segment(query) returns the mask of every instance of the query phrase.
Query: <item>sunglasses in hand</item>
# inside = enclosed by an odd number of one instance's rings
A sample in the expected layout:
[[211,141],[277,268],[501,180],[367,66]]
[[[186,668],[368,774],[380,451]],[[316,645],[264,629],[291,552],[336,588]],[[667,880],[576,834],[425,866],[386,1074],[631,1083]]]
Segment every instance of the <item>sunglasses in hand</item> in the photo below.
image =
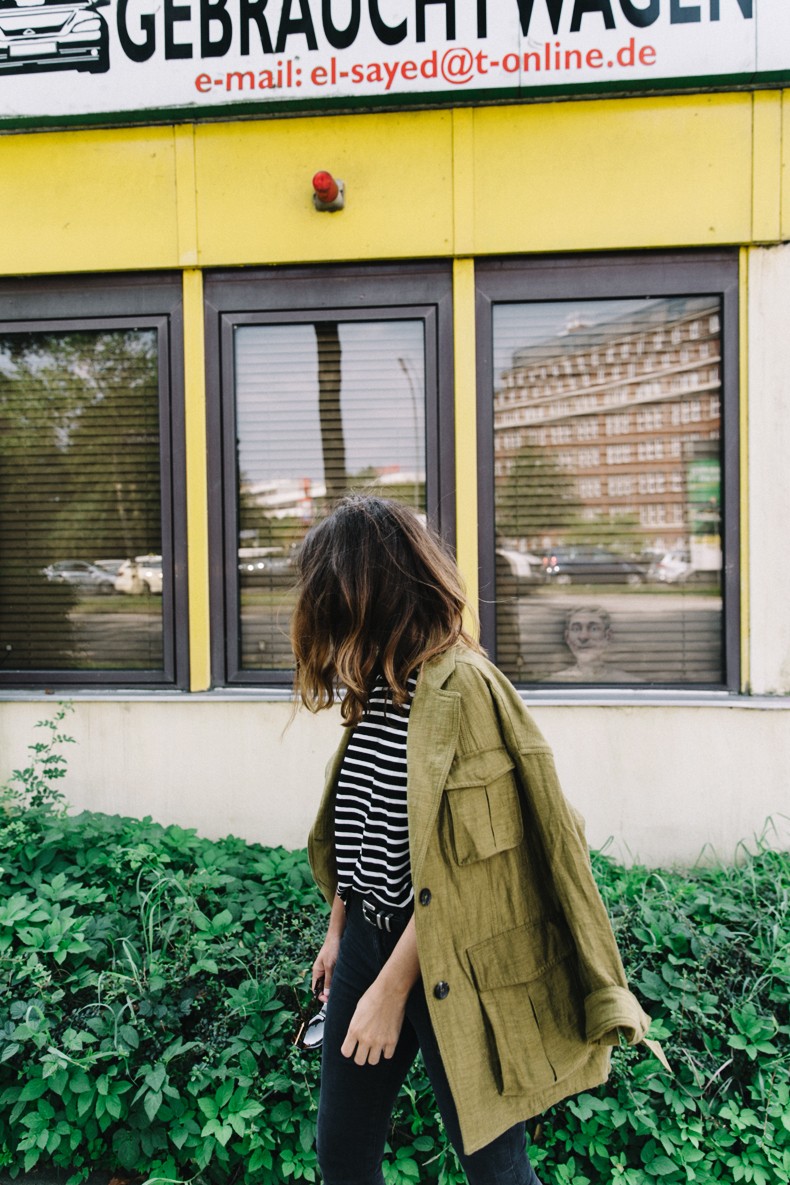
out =
[[316,983],[313,993],[313,999],[310,1006],[304,1015],[298,1031],[294,1040],[294,1045],[298,1048],[306,1050],[314,1050],[320,1048],[323,1042],[326,1008],[326,1004],[319,999],[320,994],[323,990],[324,981],[321,977]]

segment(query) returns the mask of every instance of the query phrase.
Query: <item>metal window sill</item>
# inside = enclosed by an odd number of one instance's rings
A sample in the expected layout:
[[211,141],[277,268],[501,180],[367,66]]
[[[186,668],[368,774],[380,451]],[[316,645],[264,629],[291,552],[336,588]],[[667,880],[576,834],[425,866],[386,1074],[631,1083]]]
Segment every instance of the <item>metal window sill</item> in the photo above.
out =
[[[712,690],[586,689],[571,689],[560,691],[554,690],[522,689],[518,693],[527,707],[585,707],[640,708],[659,707],[728,708],[770,710],[790,710],[790,695],[750,695]],[[289,687],[249,687],[219,688],[198,692],[169,689],[72,689],[66,688],[47,691],[8,688],[0,690],[0,703],[53,703],[65,700],[76,703],[156,703],[171,702],[194,703],[294,703],[294,695]]]

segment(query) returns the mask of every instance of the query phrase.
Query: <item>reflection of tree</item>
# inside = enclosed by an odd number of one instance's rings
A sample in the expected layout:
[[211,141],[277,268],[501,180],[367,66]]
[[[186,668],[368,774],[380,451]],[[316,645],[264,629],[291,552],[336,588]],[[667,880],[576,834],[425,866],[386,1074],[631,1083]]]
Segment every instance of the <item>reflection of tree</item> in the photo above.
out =
[[379,480],[380,472],[373,467],[369,467],[359,471],[348,479],[348,491],[375,493],[379,496],[387,498],[407,505],[418,511],[425,511],[425,480],[390,482],[385,485],[380,484]]
[[317,322],[314,326],[316,335],[318,358],[319,414],[321,434],[326,496],[330,503],[342,497],[347,489],[344,435],[341,408],[341,347],[339,337],[339,327],[337,322]]
[[609,537],[612,550],[624,555],[638,555],[645,546],[645,535],[639,514],[631,512],[620,512],[609,517]]
[[260,548],[276,548],[286,554],[302,540],[307,528],[306,522],[295,514],[273,515],[242,482],[239,494],[239,545]]
[[1,343],[0,422],[3,432],[4,469],[10,464],[12,477],[26,488],[25,522],[36,531],[44,554],[48,559],[114,557],[161,550],[158,401],[156,337],[152,330],[21,335],[7,338]]
[[274,545],[273,534],[273,520],[253,494],[246,488],[242,479],[239,491],[238,516],[239,539],[242,544],[246,542],[251,546],[266,547]]
[[593,510],[588,509],[584,516],[573,516],[569,521],[563,533],[562,542],[570,546],[599,546],[625,556],[629,556],[640,553],[644,545],[644,534],[638,514],[626,512],[611,514],[606,507],[600,507]]
[[40,574],[42,568],[55,560],[117,558],[161,549],[157,359],[155,331],[112,331],[8,334],[0,339],[0,545],[4,559],[0,571],[0,614],[3,639],[12,638],[17,654],[4,665],[16,667],[63,665],[68,647],[67,611],[74,598],[71,590],[49,584]]
[[496,517],[498,535],[514,539],[531,538],[539,542],[543,535],[560,535],[577,521],[581,507],[576,491],[574,480],[561,468],[552,452],[532,445],[524,445],[514,457],[510,473],[498,483],[496,493]]
[[67,479],[61,512],[54,525],[59,547],[72,555],[88,557],[161,553],[158,392],[155,332],[72,334],[58,339],[56,352],[43,376],[58,392],[63,404],[70,407],[65,434],[60,435],[66,458]]

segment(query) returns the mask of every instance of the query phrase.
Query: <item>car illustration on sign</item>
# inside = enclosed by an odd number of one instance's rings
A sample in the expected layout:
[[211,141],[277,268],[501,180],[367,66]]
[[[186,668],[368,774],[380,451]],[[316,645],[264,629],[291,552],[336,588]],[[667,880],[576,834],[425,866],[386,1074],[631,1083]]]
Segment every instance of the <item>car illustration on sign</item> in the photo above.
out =
[[109,67],[108,30],[106,22],[96,9],[110,0],[0,0],[0,74],[45,71],[56,69],[73,69],[98,73],[106,72]]

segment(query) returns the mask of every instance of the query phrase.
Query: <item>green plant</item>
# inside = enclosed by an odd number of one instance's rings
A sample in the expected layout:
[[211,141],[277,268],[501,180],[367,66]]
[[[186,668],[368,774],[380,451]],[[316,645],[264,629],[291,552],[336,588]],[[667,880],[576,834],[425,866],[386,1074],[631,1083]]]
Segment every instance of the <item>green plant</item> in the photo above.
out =
[[618,866],[599,853],[594,856],[596,875],[613,922],[631,983],[654,1019],[650,1033],[662,1040],[675,1073],[670,1078],[638,1050],[620,1049],[614,1055],[612,1079],[605,1087],[562,1103],[546,1118],[532,1149],[533,1160],[556,1177],[560,1160],[573,1161],[575,1185],[587,1178],[639,1185],[745,1181],[763,1185],[782,1185],[790,1180],[790,856],[759,845],[756,854],[744,853],[740,863],[669,872]]
[[60,817],[47,808],[32,808],[0,826],[0,846],[5,873],[0,900],[0,976],[3,1004],[0,1014],[0,1161],[13,1170],[48,1163],[72,1168],[75,1182],[100,1165],[174,1178],[203,1174],[206,1180],[251,1180],[293,1148],[295,1163],[309,1169],[311,1141],[304,1135],[314,1108],[316,1065],[290,1051],[289,1040],[323,920],[302,854],[256,848],[233,838],[211,844],[182,829],[92,814]]
[[[70,1185],[80,1185],[94,1168],[125,1172],[141,1180],[194,1181],[198,1185],[253,1185],[318,1179],[314,1148],[319,1061],[292,1048],[291,1041],[307,991],[306,976],[325,927],[325,908],[312,884],[304,853],[266,848],[232,837],[210,842],[183,828],[95,813],[65,814],[61,794],[51,792],[63,717],[57,715],[28,770],[16,771],[0,819],[0,1168],[10,1175],[45,1166],[69,1170]],[[782,1185],[790,1181],[790,857],[763,847],[737,864],[670,872],[620,867],[599,853],[593,857],[596,876],[614,923],[631,982],[647,1007],[673,1066],[673,1078],[640,1048],[615,1050],[609,1084],[564,1102],[531,1125],[531,1158],[546,1185],[638,1185],[731,1182]],[[430,1087],[418,1061],[395,1108],[385,1177],[389,1185],[423,1182],[460,1185],[464,1178],[443,1136]]]
[[65,795],[53,783],[65,777],[67,764],[66,759],[56,746],[74,743],[74,739],[61,731],[61,726],[67,715],[73,711],[71,703],[60,703],[53,717],[37,722],[36,728],[43,729],[49,733],[44,740],[32,743],[27,749],[33,756],[27,767],[13,771],[10,779],[0,790],[0,810],[23,806],[30,808],[46,807],[64,809]]

